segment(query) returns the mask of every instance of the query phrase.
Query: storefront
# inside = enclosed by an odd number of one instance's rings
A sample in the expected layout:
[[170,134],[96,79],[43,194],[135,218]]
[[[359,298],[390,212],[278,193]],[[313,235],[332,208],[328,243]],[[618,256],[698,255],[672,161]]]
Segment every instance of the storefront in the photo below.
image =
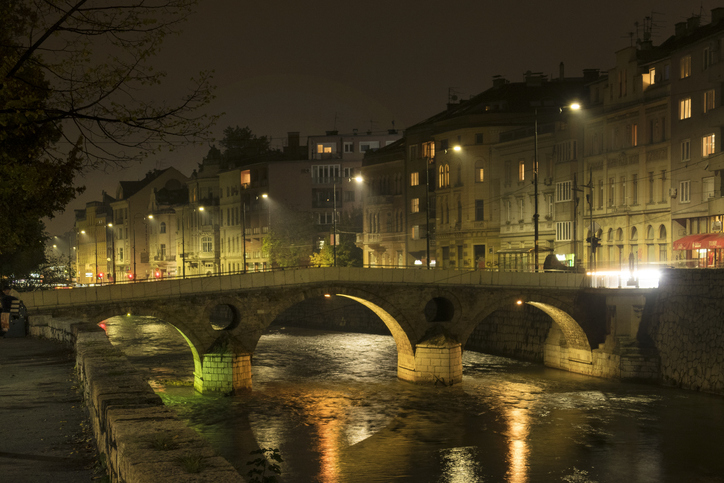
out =
[[716,268],[724,265],[722,258],[724,255],[724,234],[720,233],[704,234],[688,235],[673,242],[674,258],[673,263],[675,268]]

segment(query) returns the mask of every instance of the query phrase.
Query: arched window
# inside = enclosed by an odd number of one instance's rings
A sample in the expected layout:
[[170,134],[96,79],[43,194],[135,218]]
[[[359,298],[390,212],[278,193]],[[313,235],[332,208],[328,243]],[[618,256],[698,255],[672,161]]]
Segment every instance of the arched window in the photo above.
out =
[[648,240],[652,240],[654,237],[654,230],[652,226],[650,224],[647,229],[646,238]]
[[160,232],[161,234],[165,234],[166,232],[166,224],[165,222],[161,222],[160,225]]
[[661,224],[659,228],[659,238],[661,239],[665,239],[667,236],[667,231],[665,225]]
[[630,239],[631,241],[635,241],[638,240],[638,234],[637,229],[636,227],[632,227],[631,230],[631,235]]
[[445,170],[445,177],[444,186],[448,187],[449,185],[450,187],[450,169],[448,164],[447,164],[444,166]]
[[620,228],[618,228],[616,232],[616,240],[619,241],[623,241],[623,230]]
[[613,229],[611,228],[609,228],[607,235],[607,240],[608,242],[612,242],[613,240]]
[[438,176],[438,187],[441,188],[445,186],[444,183],[445,177],[444,173],[445,173],[443,164],[439,167]]

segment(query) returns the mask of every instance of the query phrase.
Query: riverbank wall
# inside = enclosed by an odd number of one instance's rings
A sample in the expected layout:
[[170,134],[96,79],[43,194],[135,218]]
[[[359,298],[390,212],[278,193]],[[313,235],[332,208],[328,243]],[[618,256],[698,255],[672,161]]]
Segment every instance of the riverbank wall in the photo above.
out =
[[99,452],[102,456],[111,482],[140,483],[175,482],[243,482],[244,480],[230,463],[215,453],[206,440],[176,417],[175,413],[165,407],[161,399],[134,368],[121,352],[112,345],[103,330],[98,326],[71,319],[60,319],[42,315],[29,317],[29,330],[31,336],[58,340],[75,346],[76,366],[90,420]]
[[638,340],[649,341],[655,347],[660,358],[660,378],[663,383],[693,390],[724,394],[724,270],[671,270],[662,272],[657,298],[647,301],[647,309]]

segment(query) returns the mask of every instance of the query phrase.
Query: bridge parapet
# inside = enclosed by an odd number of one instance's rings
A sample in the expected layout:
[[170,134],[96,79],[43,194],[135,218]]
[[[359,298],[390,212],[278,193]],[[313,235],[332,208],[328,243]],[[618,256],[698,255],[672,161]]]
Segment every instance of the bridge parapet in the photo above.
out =
[[23,294],[23,301],[29,310],[67,306],[99,304],[135,300],[147,300],[213,293],[231,292],[325,282],[329,284],[341,282],[405,284],[425,284],[445,286],[463,285],[520,288],[554,288],[558,290],[580,290],[585,280],[585,274],[557,273],[531,273],[443,270],[379,269],[339,267],[329,268],[289,270],[184,279],[165,280],[58,290],[39,291]]

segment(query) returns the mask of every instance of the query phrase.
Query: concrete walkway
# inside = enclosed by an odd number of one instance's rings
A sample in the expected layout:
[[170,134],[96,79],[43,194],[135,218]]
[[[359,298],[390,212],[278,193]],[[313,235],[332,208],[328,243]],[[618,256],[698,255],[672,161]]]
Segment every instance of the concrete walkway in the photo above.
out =
[[59,483],[101,480],[105,473],[93,471],[97,461],[95,445],[83,404],[82,394],[76,390],[77,382],[74,372],[75,358],[71,348],[55,341],[29,338],[0,338],[0,481],[17,483],[28,482],[48,482]]

